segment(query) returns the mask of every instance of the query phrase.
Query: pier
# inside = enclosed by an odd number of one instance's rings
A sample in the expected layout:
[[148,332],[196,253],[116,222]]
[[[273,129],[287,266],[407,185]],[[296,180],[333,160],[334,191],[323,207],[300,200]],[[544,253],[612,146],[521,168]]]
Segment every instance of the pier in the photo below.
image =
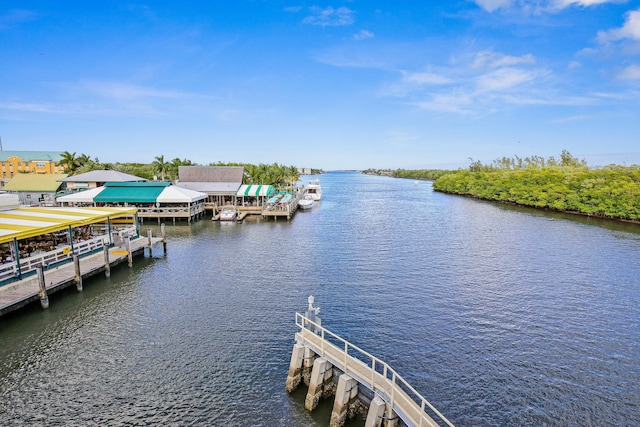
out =
[[0,287],[0,316],[19,309],[33,302],[40,300],[42,308],[46,309],[49,305],[48,295],[74,285],[79,292],[83,290],[82,280],[103,272],[108,278],[112,267],[125,262],[132,268],[134,257],[144,254],[146,248],[151,255],[155,244],[162,242],[164,251],[166,254],[166,237],[152,237],[150,233],[145,237],[140,236],[135,238],[126,237],[119,245],[111,246],[103,244],[81,257],[77,252],[65,254],[65,261],[46,266],[41,262],[22,278],[11,282]]
[[[341,427],[349,416],[365,412],[366,416],[365,427],[394,426],[402,425],[411,426],[454,426],[394,370],[381,360],[321,326],[320,319],[316,316],[320,309],[313,307],[313,297],[309,297],[309,308],[305,315],[296,312],[296,324],[299,330],[296,334],[286,385],[287,392],[293,392],[303,381],[308,388],[305,404],[306,409],[313,410],[320,398],[334,395],[334,404],[329,427]],[[368,409],[363,409],[364,404],[368,404]]]

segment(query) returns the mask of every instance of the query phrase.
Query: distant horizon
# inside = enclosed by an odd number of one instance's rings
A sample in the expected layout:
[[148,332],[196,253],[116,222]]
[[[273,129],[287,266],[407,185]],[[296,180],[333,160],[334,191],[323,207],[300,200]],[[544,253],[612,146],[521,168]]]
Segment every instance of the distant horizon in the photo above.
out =
[[27,0],[0,5],[0,59],[4,67],[0,87],[0,136],[6,150],[48,151],[56,146],[112,164],[125,157],[130,163],[145,163],[160,155],[203,163],[232,162],[298,165],[326,170],[365,169],[456,169],[468,166],[470,157],[485,164],[502,157],[555,156],[564,148],[593,166],[640,164],[640,0],[468,0],[461,2],[367,2],[353,0],[324,4],[239,1],[231,2],[177,2],[161,0],[145,5],[114,2],[56,2]]

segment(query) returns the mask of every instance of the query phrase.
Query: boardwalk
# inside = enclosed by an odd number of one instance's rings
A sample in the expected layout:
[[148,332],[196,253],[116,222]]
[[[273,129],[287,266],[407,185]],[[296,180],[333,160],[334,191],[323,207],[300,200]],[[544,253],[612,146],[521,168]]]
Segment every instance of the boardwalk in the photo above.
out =
[[[39,283],[37,274],[31,274],[23,279],[0,287],[0,316],[7,314],[39,299]],[[52,268],[43,270],[47,293],[50,294],[75,284],[75,267],[73,261]],[[100,251],[80,258],[80,273],[82,278],[86,278],[106,270],[104,252]],[[116,246],[109,249],[109,265],[113,266],[128,261],[128,253],[121,248]],[[142,254],[149,245],[149,240],[146,236],[131,240],[131,252],[133,256]],[[162,241],[162,238],[152,238],[152,245]]]

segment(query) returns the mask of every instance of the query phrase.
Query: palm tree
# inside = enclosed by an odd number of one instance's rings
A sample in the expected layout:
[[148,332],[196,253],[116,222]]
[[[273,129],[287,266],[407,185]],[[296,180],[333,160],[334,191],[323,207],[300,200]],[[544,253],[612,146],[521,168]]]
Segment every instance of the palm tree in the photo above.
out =
[[164,155],[160,155],[162,156],[156,156],[154,161],[152,162],[154,173],[160,174],[161,178],[163,182],[167,173],[168,172],[170,163],[164,161]]
[[75,152],[71,153],[67,151],[65,151],[61,154],[61,158],[57,164],[59,166],[65,166],[64,172],[70,175],[74,174],[77,168],[77,162]]

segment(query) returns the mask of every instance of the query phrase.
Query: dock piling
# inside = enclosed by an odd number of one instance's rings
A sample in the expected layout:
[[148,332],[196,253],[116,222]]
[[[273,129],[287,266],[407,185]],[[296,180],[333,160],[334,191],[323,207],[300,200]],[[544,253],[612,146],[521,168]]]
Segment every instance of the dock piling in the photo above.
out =
[[78,254],[73,254],[72,257],[74,265],[75,273],[75,277],[74,279],[76,284],[76,288],[78,292],[82,292],[83,290],[83,286],[82,277],[80,269],[80,263]]
[[166,241],[166,230],[165,225],[163,222],[161,225],[161,233],[163,245],[163,252],[165,256],[167,252],[166,250],[167,248]]
[[305,408],[310,411],[313,411],[317,406],[321,398],[325,393],[325,386],[327,382],[331,382],[332,374],[332,365],[326,358],[321,357],[316,359],[315,359],[312,370],[308,390],[305,401]]
[[47,309],[49,306],[49,301],[47,293],[45,281],[43,267],[40,263],[36,268],[38,278],[39,288],[39,296],[42,309]]
[[126,236],[126,247],[128,254],[128,265],[130,268],[133,267],[133,256],[131,248],[131,238],[130,236]]
[[358,392],[358,382],[348,374],[342,374],[339,378],[336,392],[335,399],[330,421],[330,427],[341,427],[345,424],[350,403],[357,398]]
[[385,401],[377,395],[372,399],[369,409],[365,423],[365,427],[381,427],[384,416],[386,405]]
[[151,228],[147,228],[148,245],[149,253],[149,257],[152,257],[152,232]]
[[301,377],[305,347],[304,345],[298,344],[294,344],[291,358],[289,370],[286,382],[286,391],[289,393],[293,392],[298,386],[301,381]]
[[110,277],[110,270],[109,249],[109,245],[107,244],[103,244],[104,263],[105,269],[105,275],[106,277]]

